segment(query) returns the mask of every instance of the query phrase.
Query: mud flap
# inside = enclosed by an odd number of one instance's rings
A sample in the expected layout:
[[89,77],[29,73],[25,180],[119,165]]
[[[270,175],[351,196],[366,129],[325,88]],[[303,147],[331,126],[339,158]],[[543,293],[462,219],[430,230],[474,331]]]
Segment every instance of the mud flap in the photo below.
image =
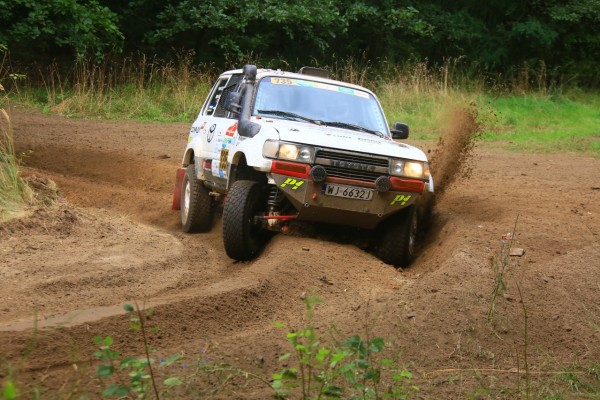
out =
[[178,168],[176,172],[176,182],[172,198],[172,210],[180,210],[181,184],[182,186],[183,176],[185,175],[186,169],[184,168]]

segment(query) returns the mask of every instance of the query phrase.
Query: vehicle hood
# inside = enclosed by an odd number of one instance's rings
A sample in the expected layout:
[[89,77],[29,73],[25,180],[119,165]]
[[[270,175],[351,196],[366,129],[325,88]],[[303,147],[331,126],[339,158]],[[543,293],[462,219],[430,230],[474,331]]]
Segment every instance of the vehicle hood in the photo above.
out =
[[255,121],[274,128],[279,132],[280,140],[317,146],[322,147],[380,155],[391,157],[424,161],[428,161],[425,153],[420,149],[403,143],[397,142],[389,138],[382,138],[369,133],[340,128],[321,126],[314,124],[267,118],[263,118]]

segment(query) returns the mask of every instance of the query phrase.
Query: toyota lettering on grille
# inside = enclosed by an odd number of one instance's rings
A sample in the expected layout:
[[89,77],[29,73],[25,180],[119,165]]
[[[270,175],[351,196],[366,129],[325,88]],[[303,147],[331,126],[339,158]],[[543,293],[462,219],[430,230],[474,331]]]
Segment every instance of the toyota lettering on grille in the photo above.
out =
[[376,167],[372,165],[363,164],[354,162],[343,161],[337,160],[331,160],[331,164],[335,167],[350,169],[364,171],[375,171]]

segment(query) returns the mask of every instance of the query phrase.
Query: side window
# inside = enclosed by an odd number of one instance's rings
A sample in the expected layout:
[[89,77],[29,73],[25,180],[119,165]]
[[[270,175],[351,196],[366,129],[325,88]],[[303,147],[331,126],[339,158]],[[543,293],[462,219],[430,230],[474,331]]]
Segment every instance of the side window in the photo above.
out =
[[223,91],[226,85],[227,79],[228,78],[224,78],[217,81],[213,87],[213,91],[211,95],[206,108],[203,113],[203,115],[213,115]]
[[219,98],[223,100],[223,101],[217,101],[213,116],[217,117],[226,117],[227,113],[229,113],[225,109],[223,103],[229,93],[239,91],[241,82],[244,75],[241,74],[236,74],[231,76],[227,83],[222,86],[219,91]]

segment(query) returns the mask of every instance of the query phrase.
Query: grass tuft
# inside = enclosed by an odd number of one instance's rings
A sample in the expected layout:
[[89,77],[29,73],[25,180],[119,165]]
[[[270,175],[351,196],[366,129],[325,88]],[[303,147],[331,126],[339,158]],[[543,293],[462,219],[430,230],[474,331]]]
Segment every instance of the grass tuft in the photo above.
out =
[[0,109],[0,221],[7,219],[13,214],[21,209],[25,203],[33,201],[33,192],[22,178],[20,169],[19,160],[15,152],[12,127],[8,113],[4,109]]

